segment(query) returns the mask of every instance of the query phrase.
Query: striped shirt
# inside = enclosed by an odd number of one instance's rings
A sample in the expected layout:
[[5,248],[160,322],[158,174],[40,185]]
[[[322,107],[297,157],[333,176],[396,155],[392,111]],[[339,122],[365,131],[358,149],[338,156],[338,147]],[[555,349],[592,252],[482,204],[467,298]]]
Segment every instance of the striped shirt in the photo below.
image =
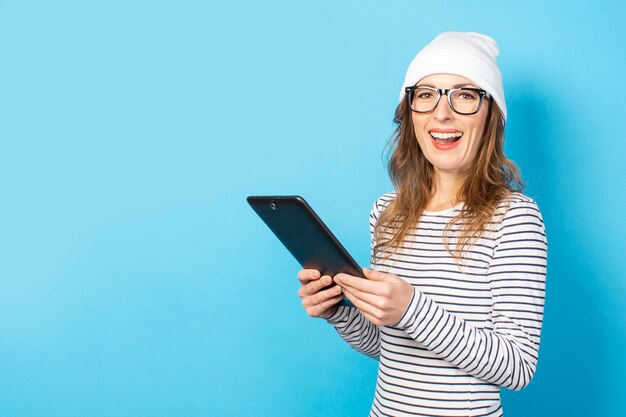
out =
[[[356,308],[341,306],[329,320],[341,337],[355,349],[379,361],[377,382],[370,416],[501,416],[500,387],[516,390],[524,388],[534,376],[537,362],[545,296],[545,281],[547,258],[547,242],[542,217],[535,201],[520,193],[514,193],[501,202],[494,217],[480,237],[464,253],[461,265],[446,251],[443,242],[443,228],[461,210],[463,203],[444,211],[424,212],[417,226],[407,234],[399,251],[387,259],[380,259],[369,267],[377,270],[398,275],[414,287],[414,294],[404,315],[394,326],[377,326],[368,321]],[[383,194],[374,204],[370,214],[371,248],[375,246],[374,229],[379,215],[395,197],[394,193]],[[456,224],[449,238],[449,246],[454,249],[460,228]]]

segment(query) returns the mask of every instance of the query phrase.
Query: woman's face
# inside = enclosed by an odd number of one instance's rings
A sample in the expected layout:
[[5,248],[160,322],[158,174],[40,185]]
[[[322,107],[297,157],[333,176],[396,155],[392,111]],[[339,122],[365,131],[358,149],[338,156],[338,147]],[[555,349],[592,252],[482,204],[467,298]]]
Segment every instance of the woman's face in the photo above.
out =
[[[463,115],[456,113],[451,109],[446,96],[442,96],[436,108],[431,113],[421,113],[411,112],[415,136],[423,153],[433,166],[437,175],[457,176],[471,167],[475,159],[478,147],[484,132],[489,107],[484,98],[479,112],[472,115]],[[419,81],[418,84],[443,89],[466,87],[480,88],[466,78],[461,76],[448,74],[435,74],[426,77]],[[443,143],[443,137],[460,136],[457,141],[450,143]]]

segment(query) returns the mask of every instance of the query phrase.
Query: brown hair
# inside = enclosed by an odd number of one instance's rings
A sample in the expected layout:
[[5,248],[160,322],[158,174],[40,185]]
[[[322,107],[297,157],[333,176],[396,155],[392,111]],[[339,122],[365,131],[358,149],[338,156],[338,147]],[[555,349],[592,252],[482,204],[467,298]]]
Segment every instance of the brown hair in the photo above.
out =
[[[444,244],[446,249],[456,260],[458,265],[461,260],[463,252],[481,235],[497,210],[498,204],[513,192],[522,190],[524,186],[517,166],[504,156],[504,119],[500,110],[496,103],[490,100],[485,129],[472,166],[463,176],[462,184],[456,197],[458,201],[463,201],[464,205],[460,213],[451,219],[444,230]],[[394,253],[398,250],[406,235],[418,222],[434,193],[434,169],[421,150],[415,136],[410,109],[405,96],[396,109],[394,121],[397,126],[388,143],[389,154],[388,171],[396,192],[396,197],[379,216],[375,229],[374,261],[379,258],[378,253],[392,247]],[[449,245],[449,234],[455,224],[459,226],[460,236],[454,252]],[[388,253],[387,258],[393,253]]]

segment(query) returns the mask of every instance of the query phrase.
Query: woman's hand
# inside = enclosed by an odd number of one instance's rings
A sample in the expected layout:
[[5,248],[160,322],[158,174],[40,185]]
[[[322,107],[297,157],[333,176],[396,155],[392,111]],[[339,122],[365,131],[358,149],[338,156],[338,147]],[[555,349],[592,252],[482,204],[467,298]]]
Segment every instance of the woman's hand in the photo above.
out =
[[345,295],[361,312],[369,321],[378,326],[385,326],[397,324],[405,313],[413,296],[414,290],[411,285],[396,275],[363,268],[366,279],[342,273],[335,275],[334,281],[341,286]]
[[335,285],[330,288],[321,290],[334,282],[329,275],[321,276],[319,271],[312,269],[301,269],[297,275],[301,285],[298,294],[302,299],[302,305],[311,317],[330,318],[337,310],[337,304],[342,298],[342,291],[339,285]]

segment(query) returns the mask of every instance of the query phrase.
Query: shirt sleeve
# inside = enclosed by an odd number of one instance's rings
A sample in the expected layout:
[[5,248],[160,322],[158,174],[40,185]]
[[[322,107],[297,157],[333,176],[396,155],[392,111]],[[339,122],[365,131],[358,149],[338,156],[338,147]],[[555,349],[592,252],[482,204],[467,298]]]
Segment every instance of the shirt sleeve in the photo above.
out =
[[[375,359],[379,359],[380,353],[380,328],[369,321],[355,307],[339,306],[337,312],[326,321],[334,326],[340,337],[356,350],[366,355]],[[375,246],[374,228],[378,219],[379,211],[378,199],[373,205],[369,215],[370,229],[370,268],[375,270],[375,265],[373,259],[373,250]]]
[[536,370],[545,298],[545,284],[547,261],[547,242],[543,220],[538,207],[532,199],[513,202],[504,216],[496,236],[494,250],[487,277],[490,284],[492,300],[491,326],[480,328],[447,311],[415,287],[412,299],[402,318],[394,327],[402,329],[412,338],[438,356],[479,379],[513,390],[520,390],[529,384]]

